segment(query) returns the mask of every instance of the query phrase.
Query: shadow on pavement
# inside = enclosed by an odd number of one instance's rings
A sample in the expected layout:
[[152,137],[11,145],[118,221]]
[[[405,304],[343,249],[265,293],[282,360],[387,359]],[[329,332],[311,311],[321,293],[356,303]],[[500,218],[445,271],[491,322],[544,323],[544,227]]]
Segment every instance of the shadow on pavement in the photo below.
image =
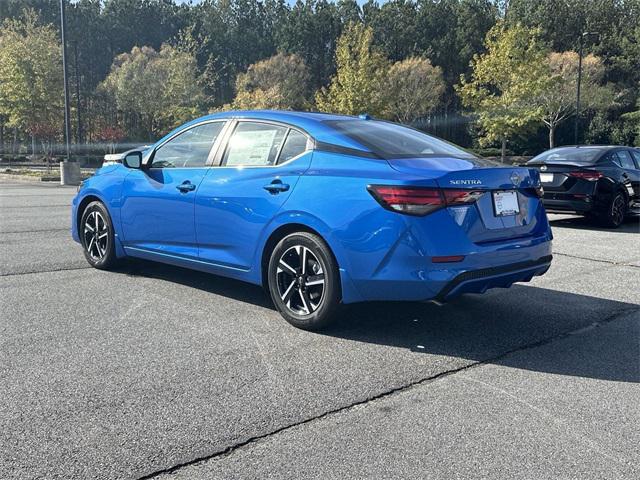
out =
[[[494,290],[484,295],[466,295],[453,302],[440,307],[429,303],[375,302],[345,306],[337,322],[318,335],[410,350],[419,353],[483,361],[526,346],[533,346],[559,336],[599,324],[605,324],[612,319],[635,312],[636,320],[629,330],[614,338],[602,337],[598,344],[590,345],[588,358],[583,358],[577,350],[575,356],[560,356],[556,359],[544,356],[526,356],[526,362],[513,355],[498,359],[496,363],[522,369],[565,375],[629,382],[640,382],[640,306],[627,303],[524,285],[517,285],[508,290]],[[126,263],[119,273],[158,279],[180,284],[262,307],[274,309],[270,299],[261,287],[242,282],[200,272],[149,262],[135,260]],[[581,343],[586,336],[575,335],[578,350],[582,350]]]
[[557,215],[551,213],[548,214],[549,222],[552,227],[558,227],[576,229],[618,233],[640,233],[640,219],[636,217],[627,218],[623,224],[616,229],[606,228],[594,221],[582,216],[574,216],[568,217],[563,214],[561,218],[557,218]]
[[[374,303],[349,306],[340,322],[324,333],[332,336],[370,343],[409,349],[415,352],[465,358],[481,361],[527,345],[536,346],[542,339],[536,341],[534,335],[542,329],[547,331],[544,340],[604,324],[617,317],[635,313],[635,320],[625,333],[612,338],[599,337],[598,344],[589,346],[589,358],[581,358],[582,352],[569,357],[560,355],[556,360],[547,357],[527,356],[526,363],[513,355],[497,360],[498,364],[529,370],[564,375],[640,383],[640,306],[616,301],[523,285],[517,285],[508,290],[495,290],[483,296],[467,295],[441,307],[430,304],[402,303]],[[576,335],[578,346],[584,337]]]

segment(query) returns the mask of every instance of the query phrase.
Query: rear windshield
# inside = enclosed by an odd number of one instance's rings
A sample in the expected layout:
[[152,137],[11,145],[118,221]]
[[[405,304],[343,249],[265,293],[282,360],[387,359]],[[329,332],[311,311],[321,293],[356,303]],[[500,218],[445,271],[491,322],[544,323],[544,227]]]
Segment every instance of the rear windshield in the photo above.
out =
[[574,147],[568,148],[560,148],[548,151],[541,154],[532,159],[531,162],[560,163],[566,162],[570,163],[593,164],[603,150],[602,148],[596,148],[582,147],[578,148]]
[[473,154],[445,141],[426,134],[414,129],[389,122],[352,119],[346,120],[328,120],[324,122],[369,149],[376,155],[386,159],[422,157],[429,156],[449,156],[463,158],[476,158]]

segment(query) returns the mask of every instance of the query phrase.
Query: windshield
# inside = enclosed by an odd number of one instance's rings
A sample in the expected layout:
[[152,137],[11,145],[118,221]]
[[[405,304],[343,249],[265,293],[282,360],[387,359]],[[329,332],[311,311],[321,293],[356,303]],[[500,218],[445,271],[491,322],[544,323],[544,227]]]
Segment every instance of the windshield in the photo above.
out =
[[566,162],[570,163],[593,164],[603,150],[602,148],[584,147],[568,147],[555,149],[542,153],[531,160],[532,163],[544,162],[545,163],[562,163]]
[[476,158],[473,154],[445,141],[423,133],[418,130],[389,122],[367,120],[349,119],[347,120],[326,120],[327,124],[369,149],[375,154],[385,159],[422,157],[429,156],[448,156],[462,158]]

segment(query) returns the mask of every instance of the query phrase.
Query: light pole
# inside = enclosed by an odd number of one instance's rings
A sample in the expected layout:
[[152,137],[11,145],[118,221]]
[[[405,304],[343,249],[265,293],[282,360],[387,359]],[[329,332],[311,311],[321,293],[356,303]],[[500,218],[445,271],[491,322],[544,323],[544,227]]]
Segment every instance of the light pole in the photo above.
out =
[[579,119],[580,111],[580,98],[581,90],[582,70],[582,66],[583,48],[584,40],[587,36],[598,35],[598,32],[583,32],[579,38],[579,58],[578,71],[577,84],[576,107],[575,118],[574,135],[574,139],[575,145],[578,145]]
[[67,69],[66,27],[65,10],[65,0],[60,0],[61,32],[63,71],[64,93],[64,108],[65,130],[66,158],[60,165],[61,181],[61,185],[71,185],[80,182],[80,173],[78,165],[72,165],[70,161],[70,139],[71,131],[70,118],[69,95]]

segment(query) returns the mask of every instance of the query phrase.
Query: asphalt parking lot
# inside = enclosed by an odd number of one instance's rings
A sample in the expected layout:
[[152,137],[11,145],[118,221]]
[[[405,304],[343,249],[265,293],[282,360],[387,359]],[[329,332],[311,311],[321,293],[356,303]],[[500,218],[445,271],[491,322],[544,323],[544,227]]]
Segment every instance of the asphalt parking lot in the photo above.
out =
[[300,332],[283,321],[260,288],[213,276],[144,262],[128,262],[115,273],[90,269],[69,234],[69,204],[76,189],[3,181],[0,185],[0,478],[104,478],[219,479],[242,478],[640,478],[640,227],[635,220],[614,231],[591,227],[578,217],[552,215],[555,260],[547,275],[508,290],[494,290],[482,296],[467,296],[443,307],[427,304],[371,304],[348,307],[338,325],[323,333]]

